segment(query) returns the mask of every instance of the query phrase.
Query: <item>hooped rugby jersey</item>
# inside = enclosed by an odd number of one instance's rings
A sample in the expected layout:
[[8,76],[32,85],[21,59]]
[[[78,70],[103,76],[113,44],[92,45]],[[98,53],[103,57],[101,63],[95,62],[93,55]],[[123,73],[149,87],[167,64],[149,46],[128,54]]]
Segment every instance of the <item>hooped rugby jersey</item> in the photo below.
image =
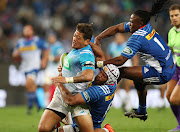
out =
[[102,123],[106,116],[106,115],[110,108],[111,107],[114,96],[116,89],[117,84],[116,82],[112,85],[100,85],[102,86],[94,85],[90,86],[86,91],[82,92],[81,93],[82,96],[87,104],[90,104],[91,109],[90,111],[91,113],[94,126],[95,127]]
[[16,46],[15,50],[19,50],[20,52],[21,57],[22,59],[20,69],[25,72],[28,72],[32,70],[37,69],[37,70],[40,69],[41,59],[41,50],[46,50],[48,47],[46,43],[45,44],[44,40],[40,39],[40,38],[36,36],[29,39],[21,38],[18,42]]
[[[137,53],[145,63],[153,67],[160,73],[165,73],[163,72],[169,73],[171,72],[170,69],[171,71],[170,67],[173,63],[172,53],[170,49],[166,44],[160,35],[155,31],[150,24],[149,22],[148,24],[142,27],[133,33],[129,39],[128,39],[126,48],[125,48],[121,54],[123,56],[129,59],[131,58]],[[129,27],[130,22],[126,22],[124,25],[124,28],[126,32],[130,32],[130,25]]]

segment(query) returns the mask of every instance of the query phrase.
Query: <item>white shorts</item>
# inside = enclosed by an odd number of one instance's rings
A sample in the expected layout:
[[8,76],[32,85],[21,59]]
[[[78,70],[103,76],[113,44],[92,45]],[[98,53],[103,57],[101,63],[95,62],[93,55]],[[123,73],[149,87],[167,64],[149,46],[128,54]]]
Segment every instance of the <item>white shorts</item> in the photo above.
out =
[[89,114],[90,116],[89,106],[85,104],[86,105],[71,106],[67,105],[63,99],[60,92],[59,93],[58,88],[56,88],[56,89],[53,96],[52,100],[48,106],[47,105],[47,109],[55,110],[55,111],[63,113],[65,115],[67,115],[69,111],[70,113],[71,111],[72,117],[73,118],[78,116],[87,115]]

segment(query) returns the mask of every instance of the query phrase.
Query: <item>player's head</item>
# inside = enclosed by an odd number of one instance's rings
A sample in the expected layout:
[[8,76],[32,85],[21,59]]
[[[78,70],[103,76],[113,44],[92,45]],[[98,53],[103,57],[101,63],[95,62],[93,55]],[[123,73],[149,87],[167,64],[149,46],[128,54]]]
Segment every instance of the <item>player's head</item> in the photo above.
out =
[[74,34],[72,43],[72,47],[76,49],[80,49],[88,45],[91,39],[93,33],[93,29],[91,24],[84,23],[80,23],[76,26],[76,30]]
[[178,4],[173,4],[169,9],[170,21],[171,19],[171,25],[176,26],[178,29],[180,26],[180,5]]
[[26,25],[25,27],[24,25],[23,32],[24,37],[28,38],[33,37],[34,33],[34,31],[32,25]]
[[97,85],[108,84],[113,84],[119,77],[120,73],[118,67],[112,64],[107,64],[107,65],[103,67],[99,74],[95,77],[95,81],[93,82]]
[[169,2],[169,0],[154,0],[154,2],[152,6],[152,8],[150,12],[142,10],[138,10],[133,13],[130,18],[130,32],[132,33],[136,31],[141,27],[145,25],[150,21],[151,17],[155,15],[161,11],[165,4]]
[[48,36],[48,41],[50,44],[54,44],[56,41],[56,35],[52,33],[51,32]]

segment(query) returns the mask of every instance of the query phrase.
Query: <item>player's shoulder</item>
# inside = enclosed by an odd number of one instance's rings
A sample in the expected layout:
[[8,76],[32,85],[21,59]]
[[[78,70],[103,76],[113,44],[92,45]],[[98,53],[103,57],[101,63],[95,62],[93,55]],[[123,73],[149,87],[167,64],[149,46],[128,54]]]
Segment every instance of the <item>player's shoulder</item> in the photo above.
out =
[[80,50],[80,54],[83,55],[90,55],[94,56],[94,54],[90,46],[91,45],[89,45],[85,47]]
[[131,38],[136,39],[140,39],[145,38],[145,36],[149,33],[147,31],[142,29],[139,29],[133,33],[131,37]]
[[174,31],[175,33],[175,26],[174,26],[169,30],[169,34],[173,33]]

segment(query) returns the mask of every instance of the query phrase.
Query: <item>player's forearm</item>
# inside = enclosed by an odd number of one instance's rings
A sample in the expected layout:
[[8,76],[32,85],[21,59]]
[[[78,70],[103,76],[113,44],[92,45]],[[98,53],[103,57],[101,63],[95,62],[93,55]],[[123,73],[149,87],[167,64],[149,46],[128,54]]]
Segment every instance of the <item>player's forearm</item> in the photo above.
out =
[[98,46],[90,42],[90,45],[92,49],[97,61],[104,60],[105,60],[105,55],[101,48],[101,47]]
[[110,59],[103,61],[98,61],[97,63],[97,67],[103,67],[105,65],[109,64],[113,64],[117,66],[120,66],[124,64],[124,63],[129,59],[125,57],[121,55],[121,56]]
[[126,32],[124,30],[124,23],[120,23],[122,24],[115,25],[110,27],[105,30],[95,38],[98,40],[102,40],[101,39],[109,37],[114,35],[119,32],[122,33]]
[[75,105],[74,100],[74,95],[67,90],[63,85],[64,84],[59,83],[58,86],[59,89],[64,100],[67,104],[72,106]]
[[16,50],[12,53],[12,57],[15,58],[19,57],[20,55],[19,51],[17,50]]
[[43,52],[43,56],[42,60],[46,61],[47,63],[49,56],[49,51],[50,53],[49,49],[44,51]]
[[[83,73],[81,75],[74,77],[73,76],[74,82],[75,83],[88,82],[93,80],[94,75],[94,71],[93,70],[89,72],[85,72],[83,70]],[[87,70],[89,71],[89,69]]]

